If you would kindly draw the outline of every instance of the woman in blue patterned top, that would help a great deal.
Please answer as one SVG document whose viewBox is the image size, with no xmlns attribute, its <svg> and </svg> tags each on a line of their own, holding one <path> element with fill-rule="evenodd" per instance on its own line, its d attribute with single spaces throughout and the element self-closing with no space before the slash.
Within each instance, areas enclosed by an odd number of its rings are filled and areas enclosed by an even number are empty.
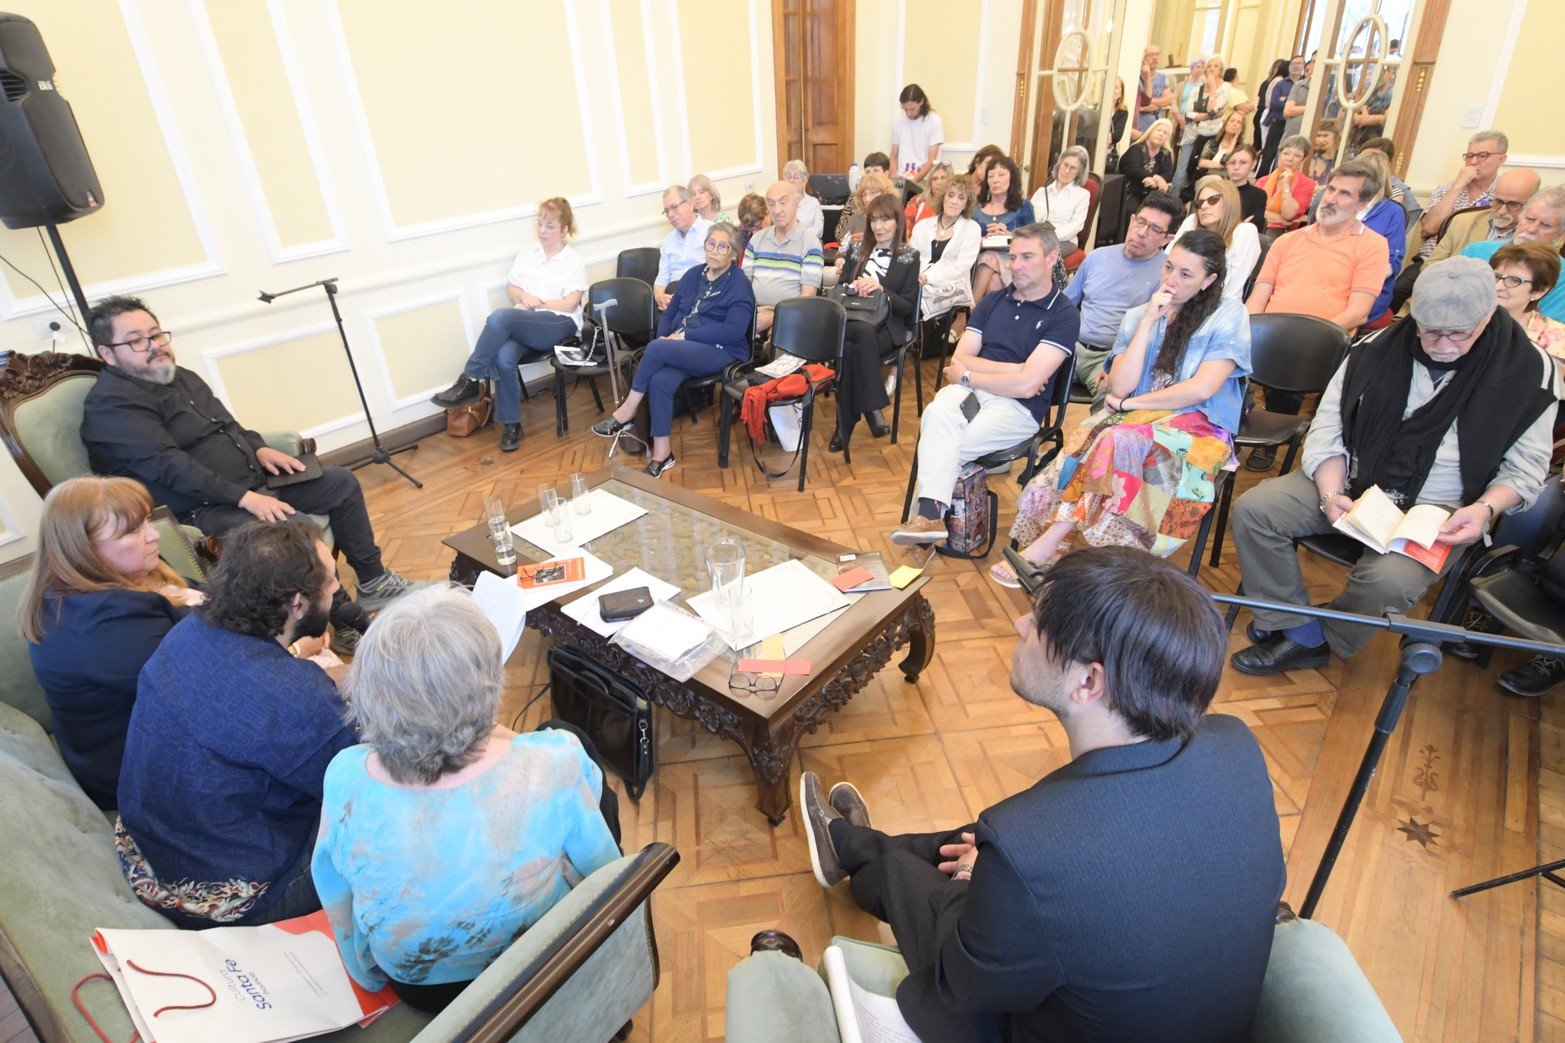
<svg viewBox="0 0 1565 1043">
<path fill-rule="evenodd" d="M 1111 354 L 1104 411 L 1088 416 L 1066 449 L 1024 489 L 1011 532 L 1027 560 L 1040 569 L 1056 559 L 1073 533 L 1092 546 L 1128 545 L 1167 557 L 1194 535 L 1214 500 L 1216 474 L 1232 467 L 1232 439 L 1240 424 L 1243 379 L 1250 371 L 1249 317 L 1242 303 L 1222 298 L 1227 251 L 1222 237 L 1204 229 L 1182 235 L 1171 251 L 1162 283 L 1148 304 L 1127 311 Z M 1020 586 L 1012 570 L 1003 563 L 991 568 L 993 579 L 1005 586 Z"/>
<path fill-rule="evenodd" d="M 582 879 L 620 856 L 616 812 L 601 770 L 569 725 L 518 735 L 496 723 L 503 673 L 499 636 L 465 590 L 432 587 L 404 596 L 382 612 L 361 643 L 345 683 L 350 719 L 365 741 L 336 755 L 325 774 L 321 828 L 312 863 L 314 881 L 350 976 L 368 989 L 390 984 L 412 1007 L 439 1011 Z"/>
</svg>

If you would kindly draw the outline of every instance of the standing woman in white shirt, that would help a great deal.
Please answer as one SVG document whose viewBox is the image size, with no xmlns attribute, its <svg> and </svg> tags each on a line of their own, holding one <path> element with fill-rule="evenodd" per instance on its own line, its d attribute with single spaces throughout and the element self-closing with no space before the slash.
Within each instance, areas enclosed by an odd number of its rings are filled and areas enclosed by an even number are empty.
<svg viewBox="0 0 1565 1043">
<path fill-rule="evenodd" d="M 495 418 L 503 425 L 499 448 L 506 453 L 518 449 L 521 441 L 521 385 L 518 367 L 524 360 L 550 353 L 555 345 L 581 331 L 583 298 L 588 285 L 584 261 L 566 242 L 578 232 L 571 206 L 564 198 L 554 197 L 539 204 L 534 224 L 537 242 L 519 253 L 509 274 L 507 290 L 511 306 L 491 312 L 459 379 L 431 401 L 447 410 L 479 398 L 483 379 L 495 380 Z"/>
<path fill-rule="evenodd" d="M 922 182 L 938 159 L 945 135 L 943 123 L 939 115 L 931 110 L 927 96 L 917 84 L 908 84 L 899 95 L 901 112 L 894 121 L 890 154 L 892 176 Z"/>
<path fill-rule="evenodd" d="M 1244 219 L 1241 199 L 1237 188 L 1227 176 L 1214 174 L 1203 177 L 1195 185 L 1190 214 L 1179 227 L 1165 253 L 1171 252 L 1174 244 L 1187 233 L 1198 228 L 1213 232 L 1224 240 L 1226 255 L 1226 269 L 1221 294 L 1222 299 L 1243 303 L 1243 288 L 1256 267 L 1261 255 L 1259 235 L 1253 223 Z"/>
<path fill-rule="evenodd" d="M 1075 250 L 1086 221 L 1090 198 L 1088 191 L 1084 187 L 1088 173 L 1089 155 L 1082 146 L 1071 146 L 1062 152 L 1053 170 L 1053 180 L 1036 191 L 1031 199 L 1036 221 L 1046 221 L 1052 224 L 1059 239 L 1062 258 Z"/>
</svg>

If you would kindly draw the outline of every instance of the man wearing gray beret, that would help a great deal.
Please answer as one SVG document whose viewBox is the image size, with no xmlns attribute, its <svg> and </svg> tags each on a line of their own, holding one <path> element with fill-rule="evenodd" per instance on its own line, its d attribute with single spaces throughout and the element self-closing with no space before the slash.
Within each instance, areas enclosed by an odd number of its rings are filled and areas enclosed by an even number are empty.
<svg viewBox="0 0 1565 1043">
<path fill-rule="evenodd" d="M 1543 484 L 1549 460 L 1557 394 L 1552 364 L 1505 311 L 1497 310 L 1493 271 L 1474 258 L 1458 257 L 1428 265 L 1415 284 L 1409 315 L 1357 345 L 1327 387 L 1307 435 L 1300 469 L 1258 484 L 1235 503 L 1232 528 L 1247 596 L 1306 606 L 1308 596 L 1293 538 L 1327 533 L 1376 485 L 1402 510 L 1431 503 L 1452 511 L 1440 529 L 1439 542 L 1458 549 L 1481 539 L 1497 515 L 1531 505 Z M 1234 669 L 1256 676 L 1325 666 L 1332 652 L 1345 659 L 1357 652 L 1375 632 L 1369 628 L 1259 610 L 1247 632 L 1254 644 L 1232 655 Z M 1375 616 L 1408 610 L 1460 555 L 1459 549 L 1446 555 L 1438 570 L 1400 553 L 1381 554 L 1367 546 L 1330 609 Z"/>
</svg>

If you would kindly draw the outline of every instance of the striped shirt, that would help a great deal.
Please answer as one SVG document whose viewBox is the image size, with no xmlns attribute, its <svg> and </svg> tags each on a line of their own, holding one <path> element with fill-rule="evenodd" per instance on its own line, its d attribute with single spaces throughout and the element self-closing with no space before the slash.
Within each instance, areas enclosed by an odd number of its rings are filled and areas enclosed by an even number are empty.
<svg viewBox="0 0 1565 1043">
<path fill-rule="evenodd" d="M 805 287 L 819 288 L 822 282 L 823 254 L 819 238 L 797 221 L 788 234 L 780 240 L 775 227 L 769 226 L 756 233 L 747 245 L 743 262 L 743 270 L 751 279 L 757 304 L 761 306 L 774 306 L 780 301 L 799 297 Z"/>
</svg>

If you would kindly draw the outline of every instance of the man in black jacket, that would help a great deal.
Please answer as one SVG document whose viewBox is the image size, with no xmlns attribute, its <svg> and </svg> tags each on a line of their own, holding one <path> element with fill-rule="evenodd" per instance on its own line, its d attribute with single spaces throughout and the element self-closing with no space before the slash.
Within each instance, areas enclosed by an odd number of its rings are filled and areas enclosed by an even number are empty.
<svg viewBox="0 0 1565 1043">
<path fill-rule="evenodd" d="M 90 314 L 89 334 L 106 366 L 85 399 L 81 433 L 94 473 L 128 476 L 146 485 L 153 499 L 208 534 L 219 534 L 253 519 L 280 523 L 298 510 L 328 516 L 334 537 L 357 577 L 359 605 L 372 612 L 411 588 L 411 582 L 383 565 L 359 482 L 350 470 L 325 466 L 320 477 L 267 491 L 267 476 L 304 471 L 304 462 L 267 446 L 259 434 L 240 425 L 200 376 L 176 365 L 170 335 L 140 299 L 113 296 L 99 303 Z"/>
<path fill-rule="evenodd" d="M 848 878 L 859 905 L 890 924 L 910 973 L 897 989 L 897 1002 L 909 1025 L 925 1040 L 1234 1040 L 1248 1037 L 1270 951 L 1275 910 L 1286 876 L 1271 788 L 1259 745 L 1242 722 L 1225 715 L 1202 716 L 1220 679 L 1226 643 L 1222 620 L 1207 595 L 1179 569 L 1138 549 L 1107 547 L 1075 551 L 1047 572 L 1033 612 L 1018 619 L 1010 685 L 1024 700 L 1052 711 L 1066 729 L 1072 760 L 1027 789 L 980 813 L 977 823 L 944 833 L 890 837 L 869 827 L 866 805 L 852 784 L 839 783 L 826 798 L 814 773 L 804 772 L 800 794 L 815 873 L 825 887 Z"/>
</svg>

